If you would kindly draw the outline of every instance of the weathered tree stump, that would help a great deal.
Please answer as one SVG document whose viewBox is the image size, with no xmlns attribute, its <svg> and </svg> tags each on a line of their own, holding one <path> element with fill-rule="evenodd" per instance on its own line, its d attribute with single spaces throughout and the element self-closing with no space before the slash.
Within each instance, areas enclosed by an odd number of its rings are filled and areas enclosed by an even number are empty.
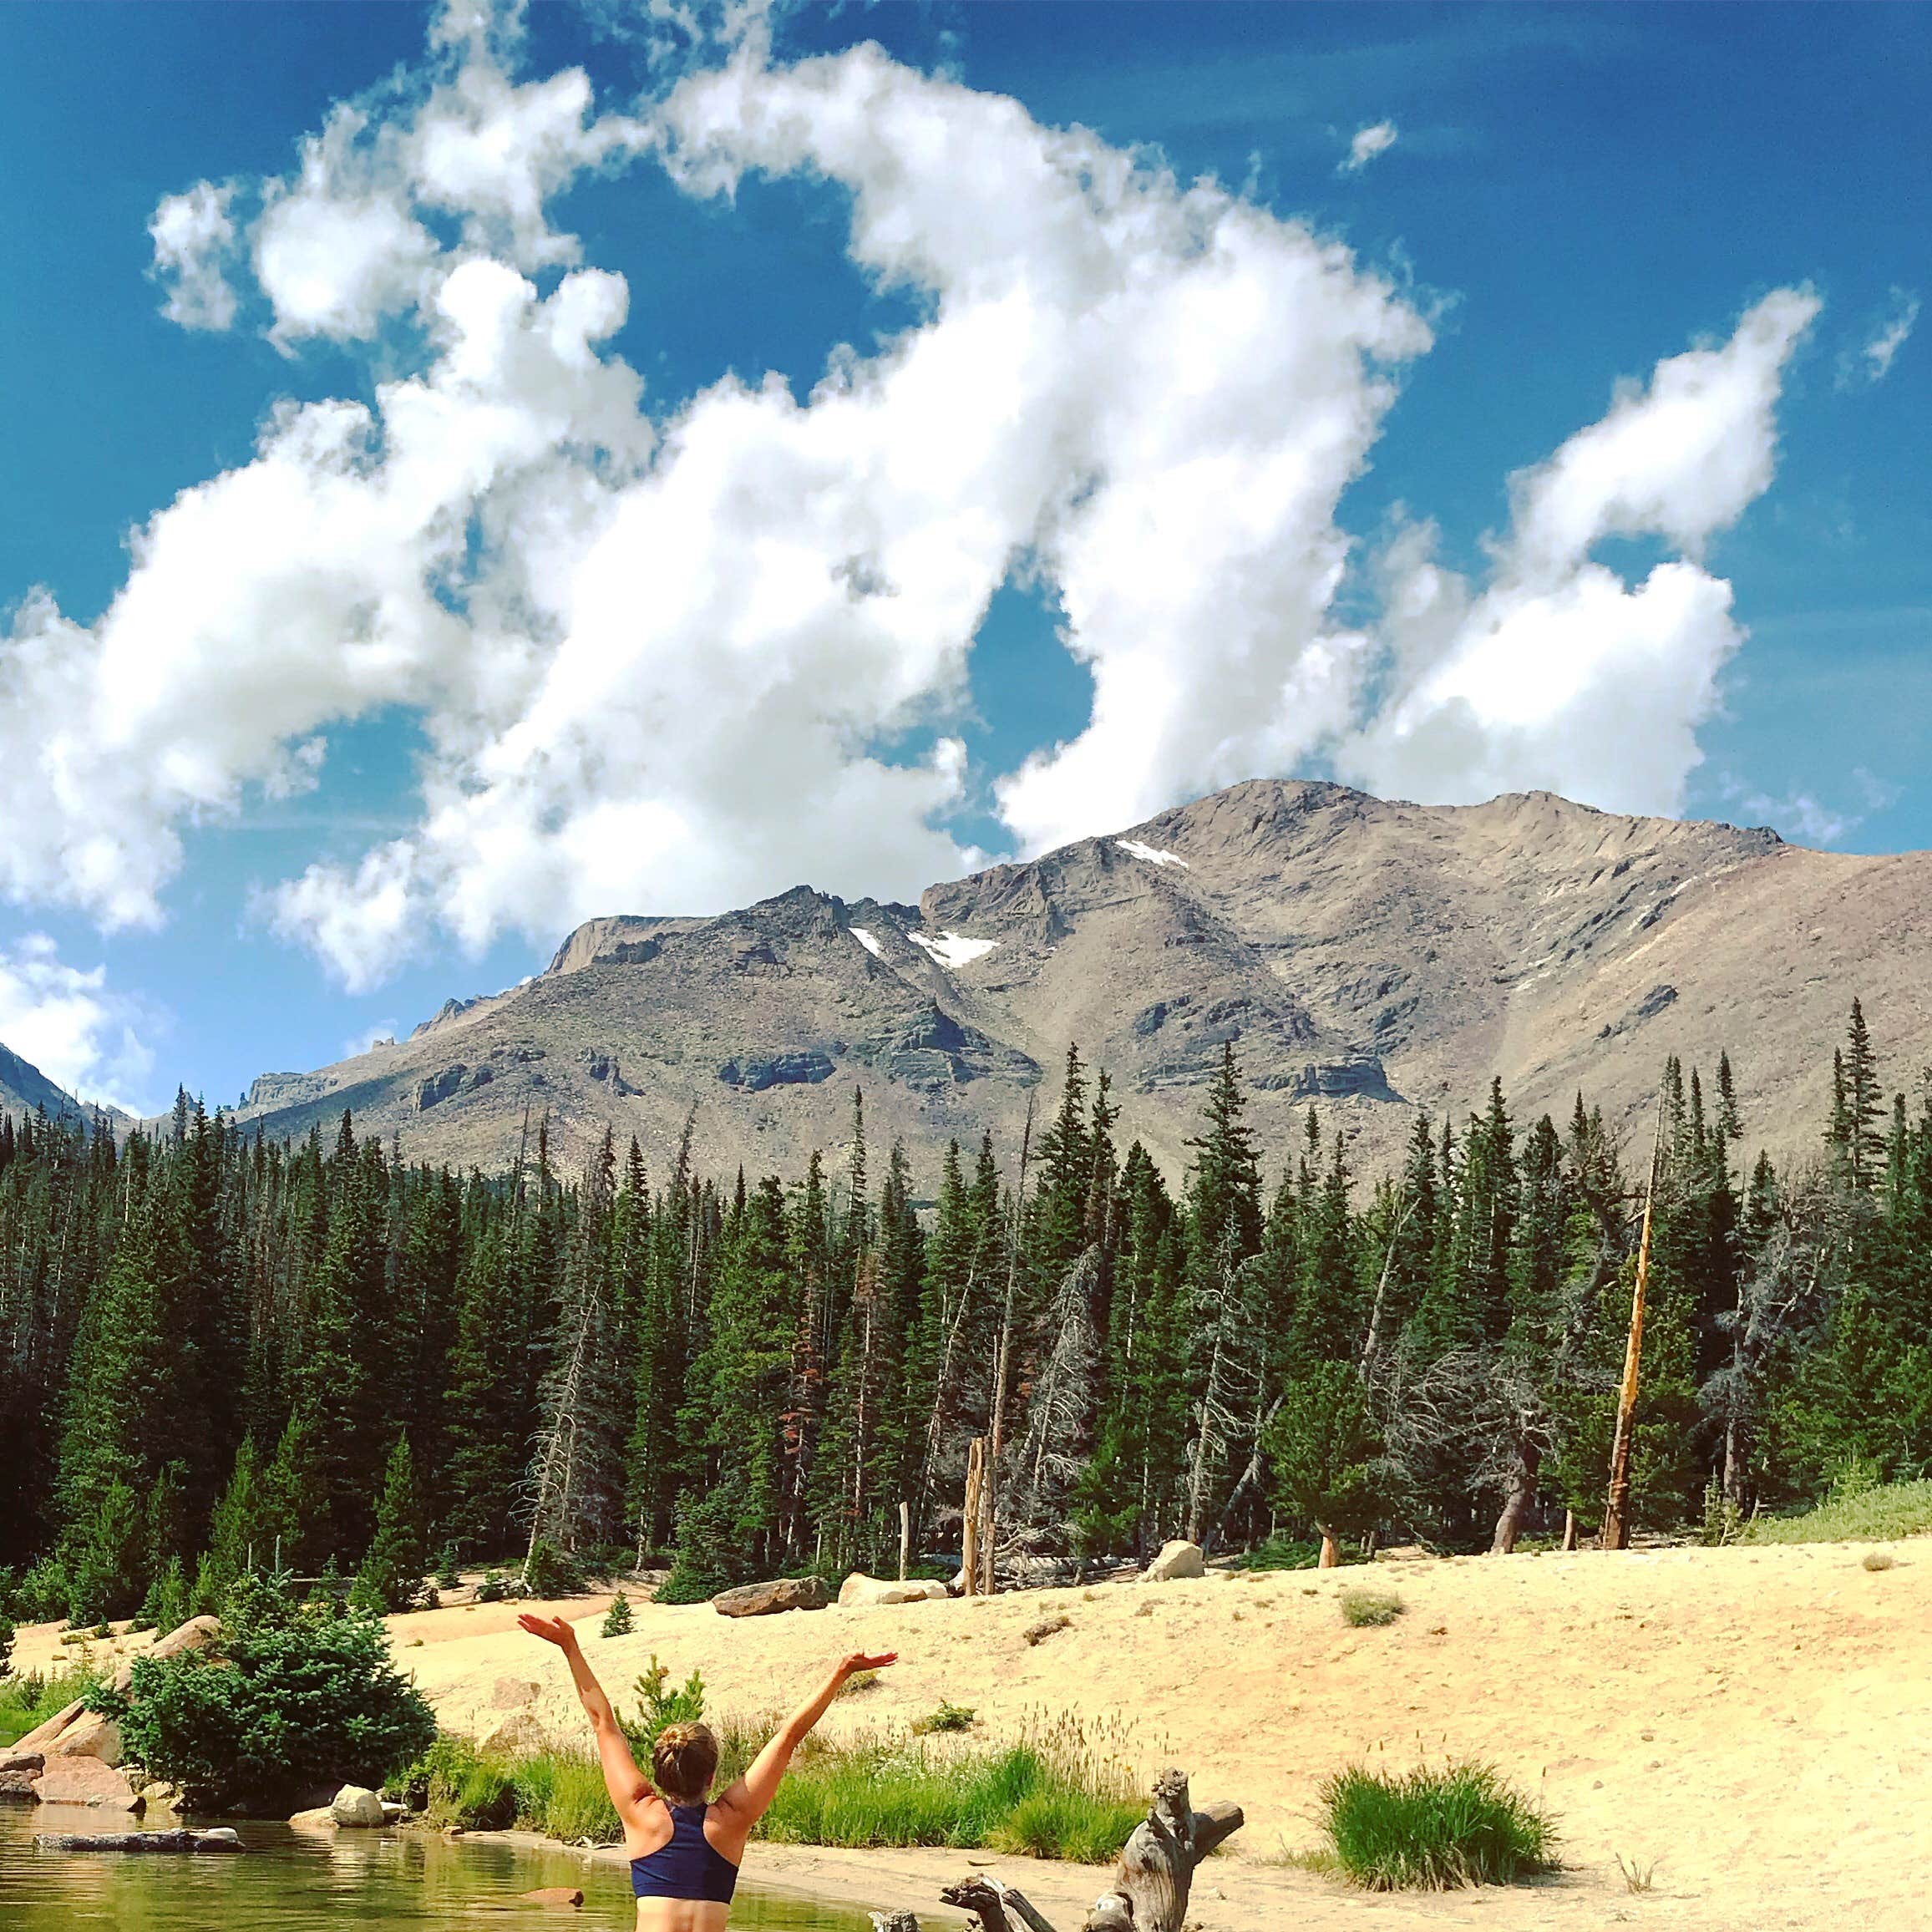
<svg viewBox="0 0 1932 1932">
<path fill-rule="evenodd" d="M 1202 1860 L 1245 1823 L 1240 1806 L 1221 1802 L 1197 1811 L 1192 1808 L 1186 1774 L 1171 1767 L 1159 1774 L 1149 1813 L 1130 1836 L 1116 1867 L 1109 1890 L 1096 1900 L 1081 1932 L 1183 1932 L 1194 1874 Z M 1054 1928 L 1018 1889 L 988 1875 L 977 1874 L 941 1889 L 942 1902 L 968 1910 L 983 1932 L 1056 1932 Z M 917 1932 L 917 1919 L 905 1912 L 872 1915 L 881 1932 Z"/>
</svg>

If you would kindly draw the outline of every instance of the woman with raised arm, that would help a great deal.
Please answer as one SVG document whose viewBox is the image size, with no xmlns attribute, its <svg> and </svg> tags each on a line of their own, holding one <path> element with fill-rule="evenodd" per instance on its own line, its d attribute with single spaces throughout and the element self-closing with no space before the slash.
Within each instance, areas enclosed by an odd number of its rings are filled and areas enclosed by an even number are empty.
<svg viewBox="0 0 1932 1932">
<path fill-rule="evenodd" d="M 573 1626 L 565 1620 L 523 1614 L 518 1620 L 523 1630 L 561 1649 L 595 1735 L 606 1784 L 624 1830 L 641 1932 L 723 1932 L 748 1838 L 770 1805 L 794 1753 L 851 1676 L 894 1663 L 897 1653 L 847 1656 L 837 1664 L 819 1690 L 785 1721 L 743 1776 L 716 1798 L 708 1798 L 719 1756 L 716 1737 L 704 1723 L 672 1723 L 658 1734 L 652 1750 L 653 1782 L 640 1772 L 610 1701 L 583 1656 Z"/>
</svg>

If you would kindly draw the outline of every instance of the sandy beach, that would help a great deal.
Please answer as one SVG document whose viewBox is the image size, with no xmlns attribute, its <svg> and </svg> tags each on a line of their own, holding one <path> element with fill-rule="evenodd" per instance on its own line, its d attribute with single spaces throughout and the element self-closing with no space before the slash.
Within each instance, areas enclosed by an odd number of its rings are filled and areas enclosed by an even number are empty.
<svg viewBox="0 0 1932 1932">
<path fill-rule="evenodd" d="M 1067 1716 L 1144 1776 L 1169 1761 L 1189 1768 L 1196 1799 L 1235 1798 L 1249 1824 L 1202 1876 L 1194 1914 L 1205 1932 L 1270 1925 L 1569 1927 L 1628 1924 L 1742 1932 L 1762 1927 L 1923 1926 L 1918 1887 L 1932 1831 L 1932 1544 L 1904 1543 L 1889 1569 L 1866 1570 L 1867 1544 L 1381 1560 L 1372 1572 L 1407 1605 L 1389 1627 L 1350 1629 L 1335 1600 L 1367 1572 L 1225 1575 L 1156 1585 L 1123 1582 L 996 1598 L 727 1620 L 706 1606 L 638 1605 L 631 1635 L 601 1638 L 602 1597 L 562 1605 L 618 1701 L 654 1652 L 678 1676 L 701 1667 L 712 1711 L 771 1711 L 802 1692 L 828 1660 L 852 1648 L 899 1650 L 902 1661 L 826 1718 L 832 1733 L 903 1726 L 945 1698 L 974 1707 L 981 1737 L 1000 1740 Z M 1559 1821 L 1564 1872 L 1544 1885 L 1434 1897 L 1375 1898 L 1275 1861 L 1318 1844 L 1311 1807 L 1321 1777 L 1351 1759 L 1402 1764 L 1446 1753 L 1484 1758 L 1546 1804 Z M 560 1661 L 515 1630 L 513 1605 L 450 1606 L 390 1620 L 399 1652 L 449 1727 L 484 1736 L 519 1713 L 564 1737 L 581 1724 Z M 873 1906 L 911 1905 L 931 1924 L 958 1922 L 936 1902 L 937 1885 L 979 1861 L 1014 1880 L 1067 1932 L 1098 1889 L 1100 1872 L 953 1852 L 854 1852 L 759 1845 L 750 1854 L 748 1879 Z M 33 1668 L 52 1633 L 23 1630 L 18 1666 Z M 1071 1627 L 1030 1646 L 1023 1631 L 1056 1614 Z M 1631 1892 L 1616 1856 L 1654 1874 L 1651 1890 Z"/>
</svg>

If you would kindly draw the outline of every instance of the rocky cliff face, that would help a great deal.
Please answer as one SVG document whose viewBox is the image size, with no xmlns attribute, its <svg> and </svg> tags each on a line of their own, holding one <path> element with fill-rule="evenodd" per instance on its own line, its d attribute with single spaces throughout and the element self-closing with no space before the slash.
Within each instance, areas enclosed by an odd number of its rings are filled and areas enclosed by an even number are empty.
<svg viewBox="0 0 1932 1932">
<path fill-rule="evenodd" d="M 64 1113 L 92 1115 L 98 1111 L 112 1122 L 123 1122 L 128 1118 L 112 1108 L 98 1108 L 84 1104 L 42 1073 L 39 1069 L 0 1043 L 0 1114 L 31 1115 L 38 1108 L 56 1118 Z"/>
<path fill-rule="evenodd" d="M 598 919 L 570 935 L 545 974 L 496 998 L 450 1003 L 408 1040 L 309 1076 L 269 1076 L 246 1112 L 279 1134 L 350 1108 L 416 1157 L 502 1165 L 541 1114 L 575 1159 L 608 1122 L 663 1170 L 687 1117 L 705 1166 L 791 1172 L 846 1138 L 853 1086 L 864 1086 L 873 1138 L 903 1137 L 926 1179 L 946 1140 L 991 1130 L 1012 1144 L 1034 1090 L 1053 1086 L 1068 1041 L 1114 1077 L 1123 1125 L 1177 1172 L 1223 1042 L 1235 1042 L 1265 1146 L 1281 1154 L 1306 1103 L 1318 1099 L 1355 1136 L 1365 1162 L 1387 1157 L 1418 1108 L 1466 1110 L 1500 1073 L 1519 1118 L 1566 1108 L 1579 1086 L 1615 1116 L 1641 1108 L 1667 1052 L 1709 1062 L 1730 1047 L 1754 1138 L 1789 1148 L 1814 1133 L 1848 1001 L 1860 993 L 1900 1085 L 1932 1056 L 1932 856 L 1862 858 L 1787 848 L 1770 831 L 1605 814 L 1541 794 L 1454 809 L 1383 802 L 1332 784 L 1252 782 L 1163 814 L 1139 827 L 928 889 L 918 905 L 839 900 L 805 887 L 716 919 Z"/>
</svg>

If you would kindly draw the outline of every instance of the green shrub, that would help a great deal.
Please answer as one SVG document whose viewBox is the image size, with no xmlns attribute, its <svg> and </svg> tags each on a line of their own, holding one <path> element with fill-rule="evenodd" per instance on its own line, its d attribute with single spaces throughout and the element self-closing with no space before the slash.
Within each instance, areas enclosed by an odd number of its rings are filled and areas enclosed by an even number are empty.
<svg viewBox="0 0 1932 1932">
<path fill-rule="evenodd" d="M 512 1773 L 508 1765 L 484 1757 L 470 1739 L 457 1735 L 439 1735 L 423 1756 L 384 1785 L 386 1793 L 444 1824 L 459 1824 L 468 1829 L 505 1829 L 516 1820 L 517 1805 Z"/>
<path fill-rule="evenodd" d="M 581 1568 L 572 1557 L 557 1549 L 546 1538 L 538 1537 L 530 1546 L 520 1577 L 526 1594 L 539 1599 L 558 1600 L 581 1593 L 585 1580 Z"/>
<path fill-rule="evenodd" d="M 677 1605 L 707 1601 L 725 1586 L 707 1573 L 688 1567 L 681 1560 L 655 1592 L 653 1600 L 660 1604 Z"/>
<path fill-rule="evenodd" d="M 915 1735 L 963 1732 L 971 1729 L 976 1716 L 974 1708 L 943 1700 L 933 1712 L 913 1720 L 910 1728 Z"/>
<path fill-rule="evenodd" d="M 12 1676 L 11 1656 L 17 1633 L 15 1623 L 3 1615 L 0 1615 L 0 1681 Z"/>
<path fill-rule="evenodd" d="M 312 1788 L 350 1782 L 379 1786 L 393 1771 L 427 1752 L 436 1735 L 434 1716 L 424 1697 L 393 1667 L 386 1633 L 375 1619 L 328 1610 L 297 1611 L 281 1579 L 244 1578 L 230 1596 L 219 1652 L 189 1651 L 166 1659 L 136 1658 L 126 1696 L 97 1689 L 89 1695 L 91 1706 L 118 1719 L 126 1755 L 150 1774 L 177 1785 L 190 1809 L 281 1811 Z"/>
<path fill-rule="evenodd" d="M 1324 1823 L 1341 1869 L 1352 1882 L 1372 1890 L 1412 1889 L 1444 1889 L 1473 1884 L 1511 1883 L 1549 1868 L 1555 1833 L 1548 1818 L 1481 1763 L 1463 1762 L 1390 1776 L 1356 1766 L 1332 1775 L 1319 1790 Z"/>
<path fill-rule="evenodd" d="M 661 1731 L 671 1724 L 697 1722 L 703 1717 L 706 1694 L 701 1673 L 695 1668 L 681 1687 L 668 1689 L 668 1669 L 653 1652 L 646 1670 L 634 1681 L 633 1690 L 639 1707 L 637 1718 L 626 1729 L 635 1747 L 647 1752 Z"/>
<path fill-rule="evenodd" d="M 508 1581 L 499 1570 L 493 1569 L 487 1572 L 475 1590 L 478 1602 L 494 1602 L 502 1600 L 508 1595 Z"/>
<path fill-rule="evenodd" d="M 631 1633 L 633 1626 L 632 1609 L 626 1595 L 621 1590 L 615 1594 L 601 1627 L 601 1635 L 607 1638 Z"/>
<path fill-rule="evenodd" d="M 1344 1620 L 1352 1627 L 1370 1627 L 1387 1625 L 1403 1614 L 1406 1607 L 1400 1597 L 1389 1590 L 1370 1588 L 1351 1588 L 1341 1591 L 1337 1600 Z"/>
<path fill-rule="evenodd" d="M 459 1587 L 461 1580 L 459 1570 L 456 1550 L 454 1543 L 446 1543 L 437 1564 L 434 1581 L 439 1590 L 453 1590 Z"/>
<path fill-rule="evenodd" d="M 65 1617 L 73 1587 L 66 1566 L 58 1557 L 48 1556 L 35 1563 L 25 1573 L 13 1590 L 13 1615 L 27 1622 L 46 1622 Z"/>
</svg>

